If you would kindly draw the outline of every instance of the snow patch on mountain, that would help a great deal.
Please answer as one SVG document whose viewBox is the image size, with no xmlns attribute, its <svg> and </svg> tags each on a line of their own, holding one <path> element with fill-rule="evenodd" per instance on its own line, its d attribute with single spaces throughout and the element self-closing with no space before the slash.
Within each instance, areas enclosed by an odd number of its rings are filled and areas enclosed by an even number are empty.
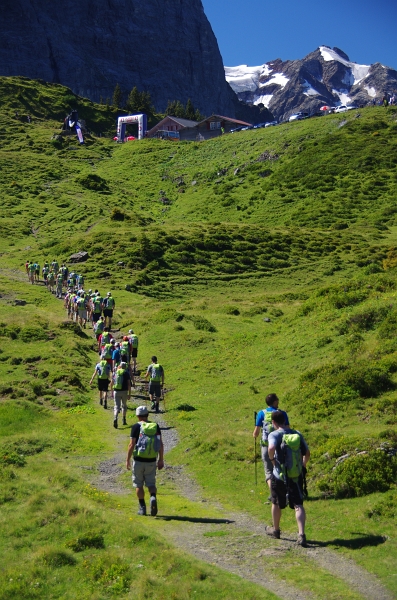
<svg viewBox="0 0 397 600">
<path fill-rule="evenodd" d="M 353 77 L 353 81 L 345 82 L 351 85 L 355 85 L 359 83 L 368 75 L 370 69 L 370 65 L 361 65 L 347 60 L 342 57 L 333 49 L 324 46 L 320 46 L 320 52 L 325 62 L 332 61 L 336 61 L 351 69 L 351 72 Z"/>
<path fill-rule="evenodd" d="M 364 86 L 366 87 L 364 88 L 367 92 L 370 97 L 376 97 L 377 93 L 375 88 L 373 87 Z"/>
<path fill-rule="evenodd" d="M 311 86 L 311 84 L 305 80 L 304 84 L 303 85 L 304 91 L 303 93 L 307 96 L 314 96 L 319 94 L 319 92 Z"/>
<path fill-rule="evenodd" d="M 255 105 L 258 105 L 262 103 L 266 108 L 269 108 L 270 103 L 273 97 L 273 94 L 269 94 L 271 95 L 263 95 L 256 98 L 254 102 Z"/>
<path fill-rule="evenodd" d="M 289 80 L 284 74 L 280 73 L 277 73 L 272 76 L 270 80 L 260 85 L 261 89 L 262 88 L 266 86 L 276 84 L 283 88 L 286 86 Z"/>
<path fill-rule="evenodd" d="M 333 89 L 332 92 L 339 97 L 340 103 L 341 104 L 346 105 L 350 103 L 351 103 L 351 99 L 348 94 L 347 90 L 340 91 Z"/>
<path fill-rule="evenodd" d="M 267 64 L 259 66 L 249 67 L 246 65 L 241 65 L 234 67 L 225 67 L 225 73 L 226 79 L 236 93 L 255 91 L 259 86 L 259 81 L 261 77 L 267 77 L 272 71 Z"/>
</svg>

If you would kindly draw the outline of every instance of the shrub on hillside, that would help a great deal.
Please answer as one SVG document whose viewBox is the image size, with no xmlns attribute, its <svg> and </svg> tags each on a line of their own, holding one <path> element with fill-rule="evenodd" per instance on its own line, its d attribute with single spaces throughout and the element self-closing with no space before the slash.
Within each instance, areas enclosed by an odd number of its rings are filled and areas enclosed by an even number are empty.
<svg viewBox="0 0 397 600">
<path fill-rule="evenodd" d="M 395 360 L 384 359 L 379 361 L 361 361 L 345 364 L 341 363 L 328 365 L 304 373 L 301 377 L 297 393 L 302 402 L 302 412 L 314 421 L 331 415 L 338 411 L 345 409 L 349 406 L 362 409 L 362 400 L 368 398 L 376 398 L 384 392 L 395 389 L 395 384 L 390 376 L 396 371 L 397 365 Z"/>
<path fill-rule="evenodd" d="M 397 474 L 397 458 L 388 456 L 383 450 L 376 450 L 371 452 L 356 455 L 347 458 L 335 467 L 330 476 L 325 478 L 319 482 L 318 486 L 321 491 L 328 495 L 332 495 L 337 498 L 345 498 L 361 496 L 377 492 L 386 492 L 395 481 Z"/>
<path fill-rule="evenodd" d="M 201 316 L 191 315 L 185 315 L 185 319 L 191 321 L 196 329 L 198 330 L 202 330 L 210 332 L 215 332 L 217 331 L 215 327 L 208 320 Z"/>
<path fill-rule="evenodd" d="M 88 173 L 90 174 L 82 175 L 76 177 L 76 182 L 80 184 L 83 187 L 90 190 L 99 192 L 102 191 L 108 191 L 108 185 L 107 181 L 98 175 L 93 173 Z"/>
</svg>

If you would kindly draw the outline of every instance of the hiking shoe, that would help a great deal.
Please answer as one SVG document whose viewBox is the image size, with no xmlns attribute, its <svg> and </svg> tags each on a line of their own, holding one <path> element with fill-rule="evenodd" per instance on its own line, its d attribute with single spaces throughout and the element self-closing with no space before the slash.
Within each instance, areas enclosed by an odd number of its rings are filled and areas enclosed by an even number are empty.
<svg viewBox="0 0 397 600">
<path fill-rule="evenodd" d="M 158 511 L 157 504 L 157 500 L 155 496 L 151 496 L 150 501 L 150 512 L 151 516 L 156 516 Z"/>
<path fill-rule="evenodd" d="M 155 402 L 152 402 L 151 404 L 151 408 L 153 411 L 156 407 L 156 406 Z"/>
<path fill-rule="evenodd" d="M 137 514 L 141 516 L 146 516 L 147 512 L 146 511 L 146 506 L 139 506 L 139 510 L 138 510 Z"/>
<path fill-rule="evenodd" d="M 100 402 L 101 407 L 103 404 L 103 400 L 101 397 Z"/>
<path fill-rule="evenodd" d="M 155 409 L 157 414 L 158 412 L 159 414 L 159 403 L 157 403 Z"/>
<path fill-rule="evenodd" d="M 107 409 L 107 402 L 105 399 L 103 406 L 104 409 Z"/>
<path fill-rule="evenodd" d="M 123 425 L 127 425 L 127 421 L 125 417 L 123 417 Z"/>
<path fill-rule="evenodd" d="M 305 548 L 307 547 L 306 535 L 304 534 L 299 534 L 297 540 L 297 545 L 301 546 Z"/>
<path fill-rule="evenodd" d="M 118 421 L 116 417 L 113 422 L 113 424 L 114 428 L 116 428 L 117 430 L 118 426 Z"/>
<path fill-rule="evenodd" d="M 265 532 L 267 535 L 276 539 L 280 539 L 280 531 L 278 528 L 277 531 L 274 527 L 270 526 L 266 526 L 265 531 Z"/>
</svg>

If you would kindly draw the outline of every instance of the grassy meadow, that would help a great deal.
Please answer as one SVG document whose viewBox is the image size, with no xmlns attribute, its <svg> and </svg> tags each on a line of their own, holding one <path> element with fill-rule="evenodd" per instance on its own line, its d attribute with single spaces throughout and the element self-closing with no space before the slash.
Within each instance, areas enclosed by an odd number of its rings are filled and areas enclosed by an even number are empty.
<svg viewBox="0 0 397 600">
<path fill-rule="evenodd" d="M 255 412 L 265 407 L 265 395 L 276 392 L 294 427 L 303 432 L 311 448 L 307 531 L 308 541 L 353 560 L 396 596 L 397 423 L 397 107 L 376 107 L 224 136 L 207 142 L 188 143 L 146 140 L 118 145 L 110 139 L 115 117 L 111 110 L 74 96 L 67 88 L 19 78 L 0 78 L 0 184 L 2 189 L 0 252 L 0 492 L 2 537 L 0 578 L 2 599 L 75 598 L 76 585 L 82 598 L 211 598 L 276 598 L 258 585 L 189 556 L 170 542 L 182 526 L 177 517 L 222 519 L 222 510 L 243 512 L 263 523 L 270 524 L 270 509 L 257 446 L 258 486 L 255 482 L 253 430 Z M 140 339 L 138 366 L 144 369 L 154 352 L 166 370 L 166 423 L 177 430 L 180 442 L 165 458 L 169 464 L 180 466 L 201 486 L 207 504 L 185 499 L 169 481 L 160 477 L 159 512 L 176 520 L 138 519 L 134 495 L 101 492 L 96 484 L 99 463 L 127 449 L 129 428 L 112 429 L 112 417 L 97 405 L 97 391 L 88 386 L 96 358 L 91 332 L 67 322 L 63 305 L 41 285 L 29 285 L 24 269 L 25 260 L 65 260 L 81 249 L 90 256 L 79 268 L 91 289 L 111 290 L 116 301 L 114 327 L 124 332 L 132 327 Z M 292 551 L 288 559 L 274 557 L 263 564 L 266 574 L 318 599 L 363 598 L 340 577 L 332 577 L 309 556 Z M 81 148 L 74 137 L 59 138 L 62 118 L 74 107 L 92 131 Z M 292 511 L 285 510 L 281 530 L 292 534 L 297 530 Z M 220 535 L 213 540 L 220 552 L 229 539 Z M 251 560 L 256 560 L 263 546 L 260 540 Z M 129 490 L 129 474 L 119 477 Z M 131 409 L 127 422 L 136 421 Z"/>
</svg>

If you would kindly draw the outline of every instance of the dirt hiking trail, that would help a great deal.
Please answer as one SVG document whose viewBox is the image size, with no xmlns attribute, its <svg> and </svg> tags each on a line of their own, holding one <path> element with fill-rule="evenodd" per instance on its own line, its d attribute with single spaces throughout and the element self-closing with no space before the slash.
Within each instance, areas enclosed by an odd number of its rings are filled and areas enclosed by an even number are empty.
<svg viewBox="0 0 397 600">
<path fill-rule="evenodd" d="M 311 562 L 313 569 L 320 569 L 343 581 L 359 599 L 393 600 L 393 595 L 380 584 L 375 577 L 344 556 L 309 541 L 309 548 L 302 548 L 296 545 L 296 536 L 282 532 L 282 540 L 273 540 L 265 534 L 265 524 L 244 513 L 227 511 L 219 504 L 208 501 L 200 488 L 182 466 L 174 466 L 166 462 L 164 470 L 159 473 L 159 481 L 171 483 L 180 495 L 196 503 L 205 503 L 219 514 L 219 518 L 200 519 L 161 516 L 161 489 L 159 494 L 160 510 L 157 520 L 163 520 L 161 531 L 175 546 L 203 561 L 235 574 L 266 589 L 284 600 L 307 600 L 318 598 L 327 599 L 327 591 L 323 596 L 294 588 L 281 578 L 269 576 L 269 559 L 284 558 L 287 565 L 302 559 Z M 119 494 L 133 493 L 132 488 L 126 489 L 118 479 L 125 469 L 125 463 L 127 440 L 118 438 L 116 456 L 99 464 L 99 476 L 95 480 L 95 485 L 101 490 Z M 151 414 L 150 418 L 157 421 L 162 429 L 162 433 L 166 454 L 179 442 L 175 429 L 168 426 L 163 414 Z M 138 380 L 138 389 L 140 393 L 144 391 Z M 133 506 L 135 506 L 135 496 L 133 496 Z"/>
</svg>

